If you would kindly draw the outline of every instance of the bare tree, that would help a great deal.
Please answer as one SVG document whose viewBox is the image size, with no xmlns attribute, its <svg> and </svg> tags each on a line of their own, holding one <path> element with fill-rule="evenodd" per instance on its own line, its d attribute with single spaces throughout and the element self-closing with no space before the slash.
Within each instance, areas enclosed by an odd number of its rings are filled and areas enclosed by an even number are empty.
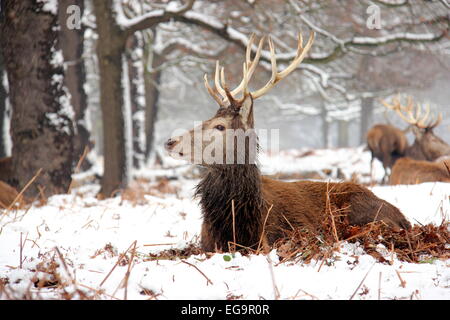
<svg viewBox="0 0 450 320">
<path fill-rule="evenodd" d="M 7 115 L 6 114 L 6 108 L 7 92 L 5 87 L 4 86 L 3 82 L 4 70 L 4 66 L 2 53 L 0 50 L 0 158 L 2 158 L 6 156 L 6 138 L 5 125 Z"/>
<path fill-rule="evenodd" d="M 65 84 L 71 95 L 71 102 L 75 115 L 74 124 L 76 129 L 74 139 L 74 161 L 78 162 L 86 147 L 92 149 L 93 145 L 90 139 L 90 133 L 88 128 L 86 119 L 87 103 L 87 97 L 83 86 L 86 81 L 86 74 L 82 56 L 84 48 L 83 42 L 85 28 L 81 21 L 76 25 L 75 22 L 69 21 L 71 12 L 70 7 L 77 6 L 80 16 L 84 9 L 84 0 L 60 0 L 58 3 L 58 18 L 60 27 L 59 36 L 59 45 L 63 52 L 65 68 Z M 88 159 L 84 159 L 81 168 L 85 170 L 92 166 Z"/>
<path fill-rule="evenodd" d="M 57 13 L 50 3 L 38 2 L 30 0 L 17 1 L 13 0 L 6 0 L 1 2 L 1 42 L 8 79 L 11 105 L 12 109 L 11 127 L 12 143 L 12 162 L 14 181 L 15 186 L 21 189 L 42 169 L 34 184 L 26 190 L 26 196 L 33 197 L 42 193 L 47 196 L 57 193 L 66 193 L 71 180 L 73 145 L 73 130 L 72 119 L 73 113 L 63 83 L 64 74 L 62 53 L 55 48 L 58 42 L 57 21 Z"/>
</svg>

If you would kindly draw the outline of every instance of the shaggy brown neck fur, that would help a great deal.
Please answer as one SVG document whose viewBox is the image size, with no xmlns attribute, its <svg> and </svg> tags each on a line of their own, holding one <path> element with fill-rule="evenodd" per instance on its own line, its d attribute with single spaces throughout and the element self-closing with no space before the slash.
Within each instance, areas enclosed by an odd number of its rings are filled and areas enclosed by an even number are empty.
<svg viewBox="0 0 450 320">
<path fill-rule="evenodd" d="M 264 202 L 262 197 L 260 171 L 254 163 L 249 165 L 217 165 L 208 167 L 204 177 L 198 185 L 196 191 L 196 195 L 201 197 L 200 202 L 203 214 L 204 222 L 202 234 L 202 247 L 208 250 L 214 251 L 214 249 L 224 250 L 228 250 L 228 242 L 233 240 L 233 219 L 232 200 L 234 200 L 235 226 L 235 233 L 236 243 L 243 246 L 255 248 L 259 241 L 262 229 L 262 217 Z"/>
</svg>

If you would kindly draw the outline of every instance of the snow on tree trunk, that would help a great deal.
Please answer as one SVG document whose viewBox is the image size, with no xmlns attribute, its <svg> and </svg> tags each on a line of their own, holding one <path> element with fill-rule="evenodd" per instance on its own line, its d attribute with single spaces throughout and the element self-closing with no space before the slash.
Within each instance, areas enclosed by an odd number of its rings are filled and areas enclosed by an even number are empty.
<svg viewBox="0 0 450 320">
<path fill-rule="evenodd" d="M 155 125 L 157 118 L 159 103 L 158 105 L 159 95 L 159 88 L 161 77 L 162 70 L 158 69 L 151 72 L 148 69 L 146 65 L 144 72 L 145 90 L 145 100 L 146 104 L 145 119 L 145 135 L 146 139 L 145 152 L 145 158 L 147 162 L 151 160 L 151 155 L 153 152 L 154 135 Z M 159 66 L 159 65 L 163 59 L 160 55 L 153 51 L 153 60 L 147 63 L 152 63 L 153 66 Z M 147 51 L 145 55 L 146 55 L 145 64 L 148 62 L 147 56 L 151 53 Z"/>
<path fill-rule="evenodd" d="M 130 128 L 126 121 L 125 112 L 129 107 L 126 103 L 128 99 L 125 99 L 124 93 L 127 93 L 124 87 L 128 82 L 123 69 L 126 65 L 126 61 L 124 57 L 125 47 L 124 36 L 116 22 L 111 7 L 111 1 L 95 1 L 93 2 L 98 34 L 97 51 L 100 75 L 100 100 L 102 112 L 103 131 L 104 141 L 104 172 L 101 185 L 100 195 L 106 197 L 113 196 L 116 191 L 127 187 L 130 177 L 130 163 L 127 156 L 130 152 L 127 147 L 127 128 Z"/>
<path fill-rule="evenodd" d="M 6 73 L 4 72 L 4 68 L 3 59 L 0 51 L 0 158 L 6 157 L 9 153 L 9 150 L 7 141 L 9 137 L 9 120 L 7 106 L 7 98 L 6 77 Z"/>
<path fill-rule="evenodd" d="M 63 85 L 64 77 L 62 52 L 56 50 L 58 40 L 57 1 L 6 0 L 1 2 L 2 35 L 1 40 L 6 70 L 8 75 L 9 94 L 12 111 L 11 119 L 13 183 L 18 189 L 22 189 L 35 175 L 42 168 L 42 172 L 35 181 L 26 191 L 25 196 L 34 197 L 40 194 L 47 196 L 67 192 L 71 180 L 73 145 L 73 112 L 67 90 Z"/>
<path fill-rule="evenodd" d="M 131 109 L 132 129 L 133 159 L 133 167 L 138 168 L 142 168 L 145 158 L 145 130 L 144 132 L 145 95 L 143 73 L 143 53 L 142 55 L 143 40 L 140 33 L 136 33 L 128 38 L 127 45 L 127 58 L 129 78 L 130 97 Z"/>
<path fill-rule="evenodd" d="M 71 101 L 75 114 L 74 157 L 75 165 L 83 154 L 85 148 L 87 147 L 91 150 L 94 146 L 90 140 L 90 132 L 88 128 L 88 123 L 86 119 L 87 101 L 87 97 L 83 86 L 86 81 L 86 75 L 84 63 L 82 58 L 84 46 L 83 44 L 85 27 L 81 22 L 75 23 L 80 19 L 84 9 L 84 0 L 59 0 L 58 14 L 58 18 L 60 22 L 59 43 L 64 55 L 65 71 L 65 83 L 71 95 Z M 92 165 L 88 159 L 84 159 L 81 169 L 85 170 L 89 169 Z M 78 11 L 72 11 L 74 5 L 80 10 Z"/>
</svg>

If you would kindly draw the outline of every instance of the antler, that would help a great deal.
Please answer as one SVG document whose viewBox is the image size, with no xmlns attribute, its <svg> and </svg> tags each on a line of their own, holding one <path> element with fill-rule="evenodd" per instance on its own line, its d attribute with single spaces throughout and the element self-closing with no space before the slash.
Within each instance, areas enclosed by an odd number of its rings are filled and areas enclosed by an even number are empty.
<svg viewBox="0 0 450 320">
<path fill-rule="evenodd" d="M 303 40 L 301 32 L 298 37 L 298 44 L 296 56 L 286 69 L 278 73 L 274 47 L 271 39 L 269 36 L 269 45 L 272 70 L 272 74 L 270 80 L 261 88 L 255 91 L 251 92 L 248 91 L 248 84 L 258 64 L 261 54 L 262 48 L 264 43 L 265 37 L 261 38 L 253 61 L 251 59 L 251 50 L 254 39 L 254 34 L 251 36 L 246 49 L 246 61 L 243 65 L 243 78 L 238 86 L 234 90 L 229 90 L 225 80 L 225 72 L 223 66 L 222 68 L 217 60 L 216 65 L 215 76 L 214 80 L 215 84 L 215 90 L 210 87 L 206 73 L 204 77 L 206 87 L 211 96 L 221 105 L 224 105 L 227 101 L 231 102 L 230 98 L 235 99 L 236 95 L 242 91 L 244 100 L 246 96 L 249 92 L 254 100 L 264 95 L 280 81 L 297 68 L 304 58 L 311 47 L 315 36 L 314 32 L 311 32 L 308 40 L 305 46 L 303 48 Z"/>
<path fill-rule="evenodd" d="M 405 121 L 410 124 L 422 129 L 433 129 L 441 123 L 442 119 L 442 112 L 437 116 L 436 120 L 427 122 L 430 114 L 430 107 L 427 103 L 425 114 L 422 115 L 422 108 L 421 104 L 417 103 L 414 105 L 413 99 L 409 96 L 407 99 L 407 105 L 403 105 L 400 101 L 398 96 L 393 99 L 393 104 L 390 104 L 385 101 L 381 101 L 383 105 L 389 109 L 393 110 Z"/>
</svg>

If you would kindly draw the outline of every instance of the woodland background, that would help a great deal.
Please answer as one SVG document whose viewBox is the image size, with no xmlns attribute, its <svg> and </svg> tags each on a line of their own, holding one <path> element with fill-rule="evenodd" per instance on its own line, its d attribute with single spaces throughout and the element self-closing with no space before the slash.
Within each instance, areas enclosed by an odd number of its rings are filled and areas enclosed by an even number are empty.
<svg viewBox="0 0 450 320">
<path fill-rule="evenodd" d="M 107 197 L 128 186 L 135 170 L 159 161 L 162 143 L 176 128 L 191 128 L 194 122 L 206 119 L 215 112 L 216 106 L 203 87 L 203 74 L 212 75 L 216 59 L 226 66 L 231 84 L 239 80 L 245 47 L 252 32 L 259 38 L 270 33 L 276 46 L 279 64 L 290 61 L 295 53 L 297 35 L 300 30 L 307 38 L 310 30 L 316 31 L 316 40 L 308 56 L 297 70 L 280 85 L 259 101 L 255 112 L 257 128 L 280 129 L 280 149 L 345 147 L 365 144 L 365 133 L 375 122 L 389 122 L 405 127 L 393 114 L 385 111 L 379 101 L 400 93 L 410 93 L 417 101 L 430 103 L 435 111 L 443 112 L 444 120 L 435 133 L 449 141 L 450 61 L 450 9 L 447 1 L 395 0 L 390 1 L 348 0 L 195 0 L 178 1 L 156 0 L 20 0 L 2 0 L 0 9 L 0 76 L 0 157 L 12 156 L 13 176 L 11 183 L 20 190 L 36 175 L 36 182 L 25 191 L 28 197 L 67 192 L 73 172 L 88 169 L 98 157 L 103 157 L 104 166 L 100 194 Z M 251 85 L 260 86 L 270 75 L 269 51 L 265 47 L 261 65 Z M 374 14 L 379 18 L 380 28 L 367 27 Z"/>
</svg>

